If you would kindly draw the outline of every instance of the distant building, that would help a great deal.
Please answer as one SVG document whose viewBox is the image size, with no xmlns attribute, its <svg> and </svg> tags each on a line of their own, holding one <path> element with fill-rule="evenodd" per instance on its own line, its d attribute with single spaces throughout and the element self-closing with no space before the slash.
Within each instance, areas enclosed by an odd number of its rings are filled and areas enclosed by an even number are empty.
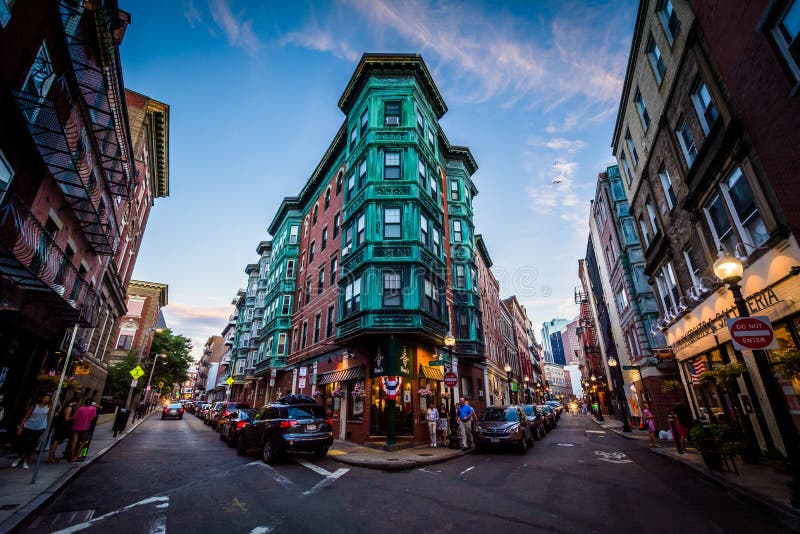
<svg viewBox="0 0 800 534">
<path fill-rule="evenodd" d="M 550 321 L 544 322 L 541 331 L 543 351 L 543 356 L 544 362 L 554 362 L 553 349 L 551 343 L 551 335 L 554 333 L 560 333 L 566 326 L 569 322 L 569 320 L 555 318 Z M 559 344 L 562 345 L 562 354 L 563 352 L 563 343 L 559 339 Z"/>
<path fill-rule="evenodd" d="M 150 355 L 150 347 L 157 328 L 162 308 L 168 304 L 168 284 L 132 280 L 128 285 L 126 306 L 128 311 L 120 320 L 115 340 L 108 359 L 109 366 L 122 360 L 130 353 L 134 354 L 138 359 L 147 359 Z"/>
</svg>

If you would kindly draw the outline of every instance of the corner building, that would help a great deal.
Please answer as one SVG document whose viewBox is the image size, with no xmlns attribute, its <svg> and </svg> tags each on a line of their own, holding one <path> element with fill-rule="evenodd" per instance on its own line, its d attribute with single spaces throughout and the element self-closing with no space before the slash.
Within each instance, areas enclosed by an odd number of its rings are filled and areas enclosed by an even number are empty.
<svg viewBox="0 0 800 534">
<path fill-rule="evenodd" d="M 478 411 L 484 406 L 485 354 L 472 205 L 477 190 L 471 178 L 478 167 L 468 148 L 451 145 L 437 122 L 448 110 L 421 56 L 365 53 L 338 103 L 346 118 L 327 151 L 298 196 L 285 199 L 269 228 L 273 241 L 273 258 L 267 278 L 266 310 L 261 330 L 261 345 L 254 373 L 266 381 L 269 400 L 291 391 L 315 396 L 329 411 L 337 438 L 366 442 L 420 442 L 428 439 L 424 413 L 431 403 L 439 405 L 451 391 L 443 386 L 443 374 L 451 369 L 460 377 L 452 396 L 468 393 Z M 390 400 L 383 386 L 385 376 L 403 379 L 395 401 Z M 444 347 L 444 337 L 450 331 L 457 341 L 451 354 Z"/>
</svg>

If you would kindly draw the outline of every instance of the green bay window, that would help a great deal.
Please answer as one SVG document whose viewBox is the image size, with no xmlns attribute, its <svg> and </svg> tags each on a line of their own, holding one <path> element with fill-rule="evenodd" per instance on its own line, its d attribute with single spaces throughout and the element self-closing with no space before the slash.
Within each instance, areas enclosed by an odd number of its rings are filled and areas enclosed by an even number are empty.
<svg viewBox="0 0 800 534">
<path fill-rule="evenodd" d="M 384 154 L 384 179 L 389 180 L 397 180 L 401 179 L 401 164 L 400 151 L 386 151 Z"/>
<path fill-rule="evenodd" d="M 392 270 L 383 273 L 383 307 L 398 307 L 402 305 L 402 292 L 401 283 L 402 277 L 401 272 Z"/>
<path fill-rule="evenodd" d="M 401 221 L 401 208 L 386 208 L 384 211 L 384 239 L 400 239 L 402 236 Z"/>
</svg>

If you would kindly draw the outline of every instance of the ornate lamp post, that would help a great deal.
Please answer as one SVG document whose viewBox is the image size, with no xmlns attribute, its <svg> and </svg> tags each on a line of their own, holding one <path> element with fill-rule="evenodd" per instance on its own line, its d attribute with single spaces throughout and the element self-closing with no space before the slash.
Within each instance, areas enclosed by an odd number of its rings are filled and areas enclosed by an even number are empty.
<svg viewBox="0 0 800 534">
<path fill-rule="evenodd" d="M 511 384 L 512 379 L 511 372 L 511 368 L 510 364 L 506 363 L 504 366 L 504 371 L 506 372 L 509 391 L 509 404 L 511 401 L 511 393 L 512 395 Z"/>
<path fill-rule="evenodd" d="M 624 392 L 624 379 L 622 375 L 622 372 L 618 365 L 618 361 L 612 356 L 608 360 L 608 364 L 613 373 L 618 375 L 614 377 L 615 391 L 619 403 L 623 426 L 623 432 L 631 432 L 632 430 L 630 423 L 630 419 L 627 407 L 627 401 Z"/>
<path fill-rule="evenodd" d="M 450 387 L 450 396 L 448 410 L 449 419 L 450 441 L 450 448 L 459 448 L 458 435 L 458 430 L 456 416 L 454 392 L 454 388 Z M 444 339 L 444 344 L 448 352 L 450 370 L 453 371 L 453 365 L 452 348 L 455 344 L 456 340 L 449 330 Z"/>
<path fill-rule="evenodd" d="M 791 503 L 794 508 L 800 508 L 800 465 L 797 434 L 794 429 L 794 423 L 767 356 L 765 350 L 753 350 L 752 354 L 766 394 L 778 424 L 779 431 L 784 441 L 788 457 L 788 468 L 791 478 L 789 485 L 791 489 Z M 744 268 L 742 262 L 735 256 L 727 253 L 724 248 L 720 247 L 717 260 L 713 266 L 714 273 L 731 291 L 739 317 L 750 317 L 750 312 L 741 290 L 739 283 L 742 278 Z"/>
<path fill-rule="evenodd" d="M 530 379 L 526 374 L 523 379 L 525 386 L 525 402 L 530 402 L 530 396 L 529 383 Z"/>
<path fill-rule="evenodd" d="M 166 359 L 167 355 L 165 354 L 155 355 L 146 388 L 146 393 L 145 404 L 149 404 L 152 394 L 151 388 L 151 384 L 154 372 L 157 362 L 161 359 Z"/>
</svg>

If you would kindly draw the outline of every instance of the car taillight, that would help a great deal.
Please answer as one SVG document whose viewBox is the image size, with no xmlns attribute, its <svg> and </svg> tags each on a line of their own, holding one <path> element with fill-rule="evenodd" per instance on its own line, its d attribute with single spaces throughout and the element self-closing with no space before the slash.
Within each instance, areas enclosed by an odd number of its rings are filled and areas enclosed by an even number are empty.
<svg viewBox="0 0 800 534">
<path fill-rule="evenodd" d="M 240 421 L 236 424 L 236 428 L 238 429 L 241 429 L 247 425 L 246 421 Z"/>
<path fill-rule="evenodd" d="M 327 420 L 327 424 L 330 426 L 332 426 L 333 422 L 331 418 L 328 418 Z"/>
<path fill-rule="evenodd" d="M 179 413 L 183 413 L 184 411 L 183 407 L 182 409 L 181 407 L 179 410 Z"/>
<path fill-rule="evenodd" d="M 163 413 L 166 413 L 168 411 L 166 407 L 164 408 L 163 409 Z"/>
<path fill-rule="evenodd" d="M 280 422 L 280 428 L 289 428 L 297 425 L 299 421 L 295 420 L 289 420 L 285 421 Z"/>
</svg>

